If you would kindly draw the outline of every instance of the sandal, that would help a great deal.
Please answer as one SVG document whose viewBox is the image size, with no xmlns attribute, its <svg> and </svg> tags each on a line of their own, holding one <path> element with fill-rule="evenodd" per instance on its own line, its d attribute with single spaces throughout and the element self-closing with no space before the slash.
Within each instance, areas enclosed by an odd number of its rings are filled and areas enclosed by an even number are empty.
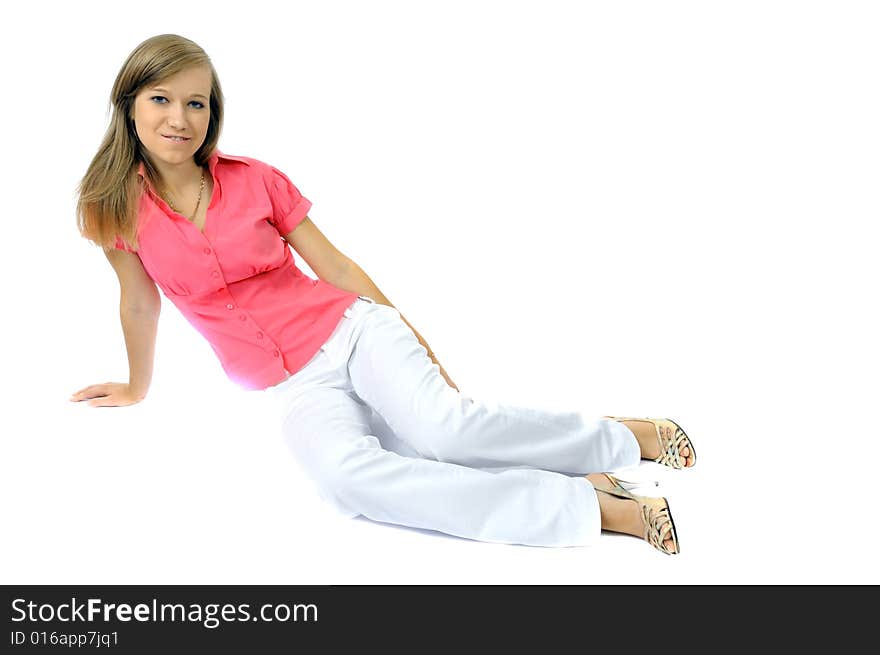
<svg viewBox="0 0 880 655">
<path fill-rule="evenodd" d="M 641 515 L 645 530 L 643 538 L 655 548 L 668 555 L 678 554 L 680 550 L 676 531 L 667 500 L 663 498 L 647 497 L 634 495 L 621 485 L 621 481 L 609 474 L 602 473 L 613 485 L 611 489 L 602 489 L 593 485 L 595 491 L 634 501 L 640 505 Z M 673 550 L 667 550 L 664 542 L 671 537 L 673 544 Z"/>
<path fill-rule="evenodd" d="M 670 419 L 632 418 L 626 417 L 604 416 L 619 422 L 626 421 L 633 421 L 650 422 L 654 427 L 660 447 L 660 455 L 652 461 L 675 469 L 692 468 L 696 463 L 696 452 L 690 439 L 679 425 Z M 689 449 L 694 462 L 689 466 L 686 465 L 686 458 L 681 455 L 681 451 L 686 445 Z M 661 428 L 669 428 L 673 433 L 671 437 L 663 436 Z"/>
</svg>

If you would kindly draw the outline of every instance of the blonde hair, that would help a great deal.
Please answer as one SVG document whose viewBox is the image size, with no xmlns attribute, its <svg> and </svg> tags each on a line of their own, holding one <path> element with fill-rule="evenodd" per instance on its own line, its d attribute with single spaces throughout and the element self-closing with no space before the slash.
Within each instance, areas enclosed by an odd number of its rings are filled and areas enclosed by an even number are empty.
<svg viewBox="0 0 880 655">
<path fill-rule="evenodd" d="M 159 173 L 151 164 L 137 134 L 132 114 L 135 97 L 144 86 L 157 84 L 190 67 L 206 66 L 211 71 L 210 111 L 209 124 L 204 142 L 194 156 L 196 165 L 204 166 L 216 148 L 222 127 L 224 99 L 218 77 L 209 57 L 201 47 L 189 39 L 173 34 L 161 34 L 145 40 L 131 52 L 118 73 L 111 92 L 112 117 L 104 137 L 85 174 L 75 190 L 78 197 L 76 209 L 78 227 L 81 235 L 106 249 L 113 248 L 118 236 L 133 249 L 137 249 L 137 223 L 140 198 L 146 187 L 136 172 L 142 161 L 149 181 L 155 186 L 162 181 Z"/>
</svg>

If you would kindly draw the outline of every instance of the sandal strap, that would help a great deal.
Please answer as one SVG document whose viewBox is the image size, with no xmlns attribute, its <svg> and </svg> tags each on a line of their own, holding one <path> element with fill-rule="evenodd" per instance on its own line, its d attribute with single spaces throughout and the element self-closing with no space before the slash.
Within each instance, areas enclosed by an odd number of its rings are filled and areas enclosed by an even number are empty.
<svg viewBox="0 0 880 655">
<path fill-rule="evenodd" d="M 677 469 L 687 468 L 685 458 L 681 455 L 681 451 L 686 445 L 690 450 L 691 454 L 695 459 L 696 455 L 692 442 L 676 422 L 669 419 L 658 419 L 611 416 L 603 416 L 619 422 L 630 421 L 650 422 L 654 427 L 660 448 L 660 455 L 651 461 Z M 660 426 L 665 423 L 670 423 L 674 429 L 673 436 L 668 439 L 661 436 Z"/>
<path fill-rule="evenodd" d="M 677 469 L 685 468 L 686 463 L 684 458 L 681 454 L 681 450 L 686 446 L 693 452 L 693 448 L 689 439 L 682 429 L 673 423 L 674 431 L 671 438 L 662 437 L 660 428 L 662 422 L 651 420 L 655 427 L 661 451 L 660 455 L 652 461 Z"/>
<path fill-rule="evenodd" d="M 668 506 L 658 510 L 648 505 L 642 505 L 642 515 L 645 525 L 645 534 L 644 539 L 657 549 L 667 554 L 672 554 L 677 551 L 677 540 L 669 511 Z M 672 538 L 675 550 L 671 552 L 666 549 L 663 542 L 668 538 Z"/>
<path fill-rule="evenodd" d="M 645 529 L 643 537 L 649 544 L 666 554 L 674 554 L 678 552 L 678 543 L 674 525 L 669 511 L 668 504 L 665 498 L 658 500 L 664 504 L 662 508 L 657 508 L 658 498 L 636 496 L 623 487 L 620 480 L 605 472 L 604 476 L 614 485 L 609 489 L 594 487 L 595 491 L 622 498 L 635 501 L 640 507 L 641 516 Z M 674 546 L 674 550 L 670 552 L 665 547 L 663 542 L 671 536 Z"/>
<path fill-rule="evenodd" d="M 636 500 L 636 498 L 631 492 L 621 485 L 618 479 L 606 473 L 603 473 L 604 477 L 608 479 L 611 484 L 613 485 L 611 489 L 602 489 L 594 486 L 594 489 L 613 496 L 632 500 Z"/>
</svg>

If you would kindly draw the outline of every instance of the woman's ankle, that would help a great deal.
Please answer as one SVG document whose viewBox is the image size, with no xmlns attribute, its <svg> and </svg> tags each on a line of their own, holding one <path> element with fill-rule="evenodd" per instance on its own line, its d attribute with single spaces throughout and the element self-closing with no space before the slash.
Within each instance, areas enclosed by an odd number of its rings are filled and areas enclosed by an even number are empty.
<svg viewBox="0 0 880 655">
<path fill-rule="evenodd" d="M 623 533 L 641 537 L 643 532 L 639 503 L 629 499 L 620 498 L 601 492 L 600 489 L 609 487 L 608 480 L 600 474 L 591 474 L 586 477 L 595 488 L 600 510 L 601 524 L 601 529 L 613 532 Z"/>
</svg>

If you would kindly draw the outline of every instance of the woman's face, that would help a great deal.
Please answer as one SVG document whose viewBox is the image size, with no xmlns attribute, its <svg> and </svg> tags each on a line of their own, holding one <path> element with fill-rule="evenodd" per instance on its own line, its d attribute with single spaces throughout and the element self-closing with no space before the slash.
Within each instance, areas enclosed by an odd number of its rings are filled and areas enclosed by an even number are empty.
<svg viewBox="0 0 880 655">
<path fill-rule="evenodd" d="M 133 116 L 138 137 L 149 153 L 153 162 L 161 168 L 162 163 L 172 165 L 182 163 L 191 158 L 203 143 L 208 129 L 210 112 L 209 100 L 212 77 L 208 67 L 192 67 L 155 84 L 146 85 L 135 97 Z M 188 137 L 182 141 L 171 140 L 168 136 Z"/>
</svg>

